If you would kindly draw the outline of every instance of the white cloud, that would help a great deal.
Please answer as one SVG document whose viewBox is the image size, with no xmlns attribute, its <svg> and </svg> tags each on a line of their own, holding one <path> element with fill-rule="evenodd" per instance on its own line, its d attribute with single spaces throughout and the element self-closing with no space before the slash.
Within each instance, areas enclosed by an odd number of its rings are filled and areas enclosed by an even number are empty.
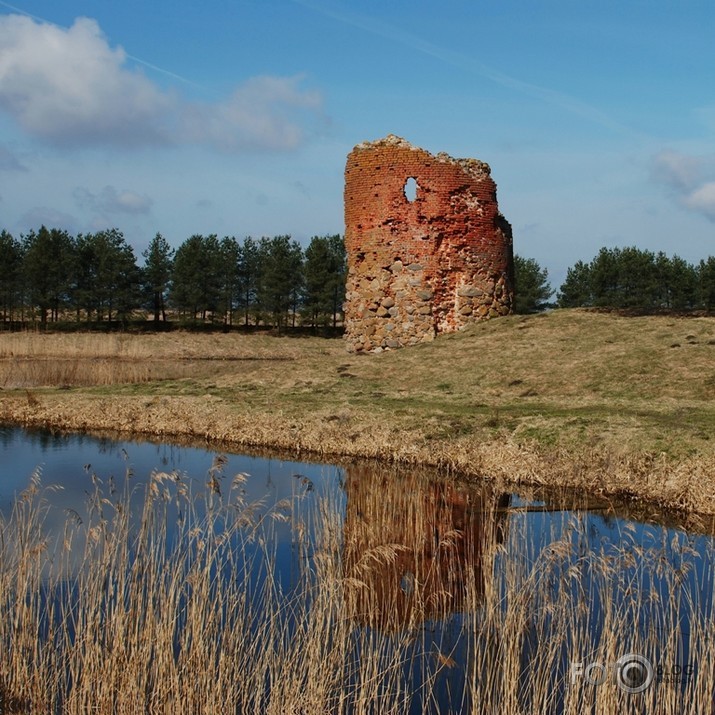
<svg viewBox="0 0 715 715">
<path fill-rule="evenodd" d="M 0 18 L 0 106 L 28 133 L 58 144 L 88 144 L 106 142 L 123 145 L 157 141 L 166 136 L 163 120 L 174 101 L 169 95 L 163 93 L 141 74 L 124 68 L 125 54 L 121 48 L 111 49 L 95 20 L 80 18 L 67 30 L 51 24 L 37 22 L 27 17 L 11 15 Z"/>
<path fill-rule="evenodd" d="M 73 195 L 79 206 L 103 214 L 114 214 L 118 213 L 129 214 L 148 214 L 154 201 L 150 197 L 127 190 L 118 191 L 115 187 L 109 185 L 104 187 L 100 193 L 95 194 L 84 188 L 78 187 L 73 191 Z"/>
<path fill-rule="evenodd" d="M 711 221 L 715 222 L 715 181 L 710 181 L 702 185 L 684 197 L 683 202 L 686 206 L 708 217 Z"/>
<path fill-rule="evenodd" d="M 670 150 L 664 150 L 654 157 L 652 167 L 652 174 L 655 180 L 669 187 L 676 202 L 683 208 L 703 215 L 711 221 L 715 222 L 715 160 L 711 157 L 698 157 L 684 154 Z"/>
<path fill-rule="evenodd" d="M 302 89 L 302 77 L 259 77 L 248 80 L 226 100 L 213 103 L 192 103 L 175 93 L 162 90 L 142 73 L 127 64 L 127 55 L 121 47 L 111 47 L 96 21 L 79 17 L 69 29 L 18 15 L 0 16 L 0 110 L 10 115 L 27 134 L 60 146 L 110 145 L 137 146 L 149 144 L 187 142 L 206 144 L 225 150 L 264 149 L 283 150 L 295 148 L 305 137 L 305 125 L 321 113 L 322 99 L 319 93 Z"/>
<path fill-rule="evenodd" d="M 300 121 L 301 112 L 315 113 L 320 111 L 322 100 L 320 94 L 314 91 L 302 91 L 299 85 L 303 77 L 279 77 L 263 76 L 250 79 L 242 86 L 235 90 L 229 99 L 215 104 L 196 104 L 186 106 L 179 131 L 186 141 L 207 142 L 222 150 L 232 151 L 258 147 L 276 150 L 293 149 L 304 140 L 304 130 Z"/>
<path fill-rule="evenodd" d="M 655 179 L 672 187 L 679 190 L 689 190 L 696 184 L 701 174 L 701 160 L 695 157 L 686 155 L 670 150 L 663 150 L 656 155 L 653 160 L 652 172 Z"/>
</svg>

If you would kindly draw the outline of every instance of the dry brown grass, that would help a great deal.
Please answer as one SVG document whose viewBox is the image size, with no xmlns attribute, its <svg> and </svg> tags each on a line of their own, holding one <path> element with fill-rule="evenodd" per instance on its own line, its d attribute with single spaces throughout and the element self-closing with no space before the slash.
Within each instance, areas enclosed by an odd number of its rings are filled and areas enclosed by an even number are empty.
<svg viewBox="0 0 715 715">
<path fill-rule="evenodd" d="M 485 323 L 410 349 L 374 355 L 348 355 L 340 340 L 229 334 L 203 335 L 176 333 L 146 336 L 0 335 L 0 403 L 0 421 L 70 430 L 107 429 L 232 444 L 235 448 L 266 447 L 327 456 L 360 456 L 445 466 L 474 475 L 510 478 L 518 482 L 568 485 L 603 493 L 627 495 L 687 511 L 715 512 L 715 318 L 626 317 L 566 309 L 539 316 L 514 316 Z M 74 380 L 52 375 L 49 365 L 67 357 L 73 362 Z M 45 378 L 12 378 L 35 361 L 47 363 Z M 107 360 L 104 376 L 93 373 Z"/>
<path fill-rule="evenodd" d="M 58 333 L 49 335 L 36 332 L 0 333 L 0 387 L 4 389 L 47 387 L 108 386 L 190 378 L 206 378 L 227 371 L 223 363 L 234 363 L 248 360 L 291 361 L 295 354 L 281 346 L 279 351 L 266 338 L 219 334 L 199 335 L 188 333 L 146 334 L 116 334 Z"/>
<path fill-rule="evenodd" d="M 241 498 L 241 479 L 223 478 L 216 464 L 205 493 L 192 494 L 187 482 L 174 474 L 153 473 L 140 519 L 132 519 L 127 499 L 96 491 L 92 517 L 82 524 L 71 516 L 56 548 L 42 527 L 49 504 L 37 477 L 19 499 L 11 516 L 0 521 L 0 697 L 19 712 L 114 713 L 384 713 L 405 714 L 416 701 L 420 712 L 519 715 L 528 713 L 641 712 L 686 715 L 708 712 L 715 696 L 713 606 L 688 578 L 697 556 L 685 539 L 643 547 L 627 526 L 615 551 L 601 551 L 581 515 L 550 535 L 545 548 L 526 558 L 532 522 L 522 512 L 510 513 L 493 490 L 474 491 L 451 483 L 435 482 L 416 471 L 400 474 L 387 470 L 347 472 L 348 512 L 344 522 L 331 496 L 317 498 L 304 521 L 284 504 L 262 513 Z M 644 656 L 667 673 L 692 663 L 696 673 L 679 687 L 659 682 L 637 696 L 623 691 L 612 676 L 598 688 L 571 676 L 570 661 L 611 663 L 629 651 Z M 272 520 L 292 518 L 297 589 L 283 589 L 276 578 L 251 579 L 259 565 L 273 574 Z M 456 652 L 434 635 L 433 624 L 458 612 L 464 648 Z M 447 708 L 438 690 L 440 681 L 461 669 L 465 678 Z M 706 586 L 712 578 L 713 552 L 707 553 Z M 175 525 L 174 505 L 180 505 L 185 518 Z"/>
<path fill-rule="evenodd" d="M 0 332 L 0 360 L 10 357 L 21 358 L 32 358 L 39 357 L 67 359 L 72 358 L 108 358 L 132 360 L 193 360 L 287 359 L 298 354 L 300 349 L 293 350 L 281 340 L 276 340 L 265 334 L 249 335 L 234 333 L 209 333 L 175 332 L 136 334 L 124 333 L 48 333 L 27 331 L 16 333 Z M 304 339 L 296 339 L 296 343 L 305 343 Z"/>
</svg>

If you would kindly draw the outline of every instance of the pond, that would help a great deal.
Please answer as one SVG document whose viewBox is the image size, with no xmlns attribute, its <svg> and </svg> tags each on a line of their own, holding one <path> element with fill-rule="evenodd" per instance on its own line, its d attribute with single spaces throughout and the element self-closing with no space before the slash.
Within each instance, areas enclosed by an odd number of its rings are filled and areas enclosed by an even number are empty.
<svg viewBox="0 0 715 715">
<path fill-rule="evenodd" d="M 506 490 L 489 483 L 467 484 L 426 470 L 367 463 L 336 466 L 212 452 L 207 449 L 0 429 L 0 712 L 130 712 L 461 713 L 702 712 L 711 708 L 715 694 L 713 627 L 713 538 L 705 528 L 698 533 L 636 517 L 625 507 L 583 495 Z"/>
</svg>

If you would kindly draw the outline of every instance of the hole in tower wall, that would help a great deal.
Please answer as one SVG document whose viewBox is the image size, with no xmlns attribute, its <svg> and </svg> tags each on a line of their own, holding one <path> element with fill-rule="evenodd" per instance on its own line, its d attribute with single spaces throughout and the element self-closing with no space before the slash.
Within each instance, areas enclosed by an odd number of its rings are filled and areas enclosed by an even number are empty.
<svg viewBox="0 0 715 715">
<path fill-rule="evenodd" d="M 406 182 L 403 188 L 404 194 L 408 202 L 414 202 L 417 196 L 417 191 L 419 187 L 418 183 L 414 177 L 409 177 Z"/>
</svg>

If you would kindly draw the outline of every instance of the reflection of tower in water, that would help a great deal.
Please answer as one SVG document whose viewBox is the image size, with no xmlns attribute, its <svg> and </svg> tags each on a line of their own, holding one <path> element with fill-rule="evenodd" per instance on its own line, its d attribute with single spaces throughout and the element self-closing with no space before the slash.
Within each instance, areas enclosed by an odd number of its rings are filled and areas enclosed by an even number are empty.
<svg viewBox="0 0 715 715">
<path fill-rule="evenodd" d="M 445 481 L 414 470 L 397 473 L 394 468 L 356 465 L 346 469 L 347 510 L 344 525 L 343 567 L 346 580 L 346 599 L 350 614 L 360 623 L 390 629 L 399 629 L 472 609 L 481 602 L 490 568 L 486 565 L 488 552 L 494 545 L 501 542 L 506 524 L 504 508 L 509 504 L 510 494 L 501 495 L 486 487 L 472 487 L 449 480 Z"/>
</svg>

